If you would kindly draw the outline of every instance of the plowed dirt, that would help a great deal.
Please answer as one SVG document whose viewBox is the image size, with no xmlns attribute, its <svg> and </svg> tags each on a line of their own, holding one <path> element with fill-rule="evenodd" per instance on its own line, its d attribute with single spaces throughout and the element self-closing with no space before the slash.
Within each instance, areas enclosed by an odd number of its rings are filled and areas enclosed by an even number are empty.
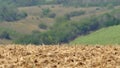
<svg viewBox="0 0 120 68">
<path fill-rule="evenodd" d="M 60 46 L 55 45 L 53 46 L 39 46 L 29 45 L 25 46 L 19 45 L 1 45 L 0 48 L 0 68 L 120 68 L 120 46 L 83 46 L 85 45 L 77 46 L 70 46 L 66 45 Z"/>
</svg>

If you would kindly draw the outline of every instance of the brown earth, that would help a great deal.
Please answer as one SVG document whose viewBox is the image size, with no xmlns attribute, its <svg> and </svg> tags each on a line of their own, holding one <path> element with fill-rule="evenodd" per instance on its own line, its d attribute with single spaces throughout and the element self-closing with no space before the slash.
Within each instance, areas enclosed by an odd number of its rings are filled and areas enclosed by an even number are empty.
<svg viewBox="0 0 120 68">
<path fill-rule="evenodd" d="M 0 68 L 120 68 L 120 46 L 83 46 L 85 45 L 77 46 L 70 46 L 66 45 L 60 46 L 39 46 L 29 45 L 25 46 L 19 45 L 1 45 L 0 48 Z"/>
</svg>

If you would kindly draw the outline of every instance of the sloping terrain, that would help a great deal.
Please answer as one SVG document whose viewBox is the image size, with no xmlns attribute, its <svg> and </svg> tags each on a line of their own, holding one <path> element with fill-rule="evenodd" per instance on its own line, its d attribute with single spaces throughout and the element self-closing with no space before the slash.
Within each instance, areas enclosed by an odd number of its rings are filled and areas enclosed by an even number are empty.
<svg viewBox="0 0 120 68">
<path fill-rule="evenodd" d="M 51 46 L 38 46 L 30 45 L 26 46 L 18 45 L 1 45 L 0 48 L 0 68 L 120 68 L 120 46 L 98 46 L 100 45 L 94 46 L 84 46 L 86 45 L 76 46 L 61 45 Z"/>
<path fill-rule="evenodd" d="M 22 33 L 29 34 L 33 31 L 35 30 L 40 31 L 44 31 L 44 30 L 39 28 L 38 25 L 41 23 L 45 23 L 48 27 L 53 26 L 51 25 L 55 23 L 55 19 L 57 18 L 40 17 L 40 16 L 42 13 L 42 9 L 48 8 L 52 11 L 51 12 L 56 14 L 56 17 L 63 16 L 65 15 L 63 14 L 69 13 L 75 11 L 80 11 L 82 10 L 86 12 L 86 14 L 84 15 L 73 17 L 72 20 L 74 20 L 79 21 L 81 17 L 85 17 L 93 15 L 91 14 L 99 13 L 103 11 L 107 12 L 106 11 L 106 10 L 102 8 L 99 9 L 101 10 L 96 10 L 97 7 L 83 8 L 68 7 L 64 7 L 60 5 L 53 5 L 55 7 L 52 7 L 52 5 L 42 5 L 44 6 L 36 6 L 24 7 L 20 7 L 19 10 L 20 11 L 26 12 L 28 15 L 26 18 L 18 21 L 10 22 L 0 22 L 0 27 L 8 28 L 19 32 Z M 90 13 L 91 15 L 89 15 Z"/>
<path fill-rule="evenodd" d="M 106 28 L 101 29 L 88 35 L 78 37 L 78 38 L 71 42 L 73 44 L 120 44 L 120 25 L 116 26 L 113 26 Z"/>
</svg>

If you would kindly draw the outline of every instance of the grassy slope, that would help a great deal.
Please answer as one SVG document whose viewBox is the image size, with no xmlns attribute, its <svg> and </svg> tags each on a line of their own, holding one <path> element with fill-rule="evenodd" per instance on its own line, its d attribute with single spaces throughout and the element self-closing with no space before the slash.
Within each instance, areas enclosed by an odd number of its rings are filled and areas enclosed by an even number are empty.
<svg viewBox="0 0 120 68">
<path fill-rule="evenodd" d="M 89 17 L 85 15 L 87 15 L 92 14 L 102 12 L 100 11 L 105 11 L 105 9 L 101 8 L 100 10 L 96 10 L 96 7 L 82 8 L 69 7 L 65 7 L 58 5 L 54 5 L 54 7 L 51 6 L 53 5 L 44 5 L 42 6 L 36 6 L 24 7 L 20 7 L 19 10 L 22 11 L 26 12 L 28 15 L 28 17 L 24 19 L 18 21 L 10 22 L 0 22 L 0 27 L 3 28 L 12 29 L 10 30 L 16 31 L 22 34 L 29 34 L 34 30 L 43 31 L 45 31 L 41 29 L 37 26 L 41 23 L 45 23 L 49 26 L 53 26 L 51 25 L 55 22 L 54 19 L 45 17 L 46 18 L 40 18 L 40 15 L 43 8 L 50 8 L 50 9 L 52 12 L 57 14 L 57 16 L 62 16 L 67 13 L 69 13 L 74 11 L 78 11 L 82 10 L 87 12 L 85 13 L 87 14 L 79 16 L 71 18 L 73 19 L 71 20 L 76 20 L 76 21 L 78 20 L 79 21 L 81 17 Z M 11 42 L 10 40 L 0 40 L 0 43 L 4 43 L 4 41 L 6 41 L 5 43 L 10 41 Z M 93 12 L 94 10 L 94 13 Z"/>
<path fill-rule="evenodd" d="M 101 29 L 86 36 L 83 36 L 79 37 L 70 43 L 73 44 L 120 44 L 120 25 L 116 26 L 114 26 L 106 28 Z"/>
<path fill-rule="evenodd" d="M 55 5 L 52 9 L 51 5 L 44 5 L 42 6 L 38 7 L 40 6 L 23 7 L 19 8 L 20 11 L 23 11 L 28 13 L 28 17 L 22 20 L 13 22 L 8 22 L 0 23 L 0 27 L 4 27 L 7 28 L 5 27 L 12 29 L 21 33 L 26 33 L 26 34 L 30 33 L 34 30 L 43 31 L 41 28 L 40 30 L 38 26 L 40 22 L 41 23 L 45 23 L 49 26 L 53 24 L 54 23 L 54 19 L 50 18 L 45 18 L 47 17 L 43 18 L 40 18 L 40 13 L 41 15 L 42 8 L 50 8 L 51 11 L 57 14 L 57 16 L 61 16 L 62 14 L 62 16 L 67 13 L 69 13 L 73 11 L 76 11 L 83 10 L 87 12 L 87 14 L 81 16 L 77 16 L 77 18 L 75 17 L 71 20 L 78 20 L 82 17 L 88 17 L 86 15 L 90 14 L 94 14 L 93 13 L 94 10 L 94 13 L 98 13 L 102 11 L 106 11 L 102 9 L 101 10 L 97 10 L 96 12 L 96 7 L 85 8 L 81 8 L 69 7 L 63 7 L 59 5 Z"/>
</svg>

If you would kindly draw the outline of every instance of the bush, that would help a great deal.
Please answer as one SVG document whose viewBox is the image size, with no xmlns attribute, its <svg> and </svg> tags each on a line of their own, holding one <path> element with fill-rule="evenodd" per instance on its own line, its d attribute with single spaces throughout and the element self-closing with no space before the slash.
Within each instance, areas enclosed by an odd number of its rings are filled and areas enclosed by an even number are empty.
<svg viewBox="0 0 120 68">
<path fill-rule="evenodd" d="M 37 44 L 35 45 L 41 44 L 40 39 L 38 36 L 32 35 L 26 35 L 14 41 L 16 44 Z"/>
<path fill-rule="evenodd" d="M 15 31 L 11 29 L 7 28 L 0 27 L 0 38 L 4 39 L 8 39 L 13 40 L 18 38 L 22 36 L 22 34 Z"/>
<path fill-rule="evenodd" d="M 16 20 L 19 20 L 24 18 L 28 16 L 26 12 L 19 12 L 16 17 Z"/>
<path fill-rule="evenodd" d="M 41 13 L 40 17 L 44 17 L 55 18 L 56 16 L 56 14 L 51 12 L 52 11 L 48 8 L 44 8 L 43 10 L 42 8 L 42 15 Z"/>
<path fill-rule="evenodd" d="M 39 26 L 39 28 L 43 29 L 47 29 L 47 25 L 44 23 L 40 23 Z"/>
<path fill-rule="evenodd" d="M 115 7 L 111 4 L 108 4 L 106 8 L 109 9 L 113 9 Z"/>
<path fill-rule="evenodd" d="M 102 8 L 97 7 L 96 10 L 100 10 Z"/>
<path fill-rule="evenodd" d="M 44 8 L 43 10 L 42 8 L 42 13 L 45 17 L 46 16 L 52 11 L 48 8 Z"/>
<path fill-rule="evenodd" d="M 72 17 L 79 16 L 85 14 L 85 11 L 76 11 L 72 12 L 64 15 L 70 18 Z"/>
<path fill-rule="evenodd" d="M 50 18 L 55 18 L 56 16 L 56 14 L 54 13 L 49 13 L 48 16 Z"/>
<path fill-rule="evenodd" d="M 5 31 L 0 34 L 0 39 L 11 39 L 9 33 Z"/>
<path fill-rule="evenodd" d="M 62 16 L 60 17 L 56 17 L 55 21 L 57 22 L 55 23 L 60 23 L 65 22 L 71 19 L 67 16 Z"/>
<path fill-rule="evenodd" d="M 32 33 L 35 34 L 42 33 L 38 30 L 33 30 Z"/>
<path fill-rule="evenodd" d="M 0 21 L 9 21 L 7 22 L 19 20 L 26 17 L 28 15 L 24 12 L 23 14 L 23 12 L 19 12 L 17 8 L 12 5 L 1 5 L 0 8 L 1 9 L 0 12 Z"/>
</svg>

